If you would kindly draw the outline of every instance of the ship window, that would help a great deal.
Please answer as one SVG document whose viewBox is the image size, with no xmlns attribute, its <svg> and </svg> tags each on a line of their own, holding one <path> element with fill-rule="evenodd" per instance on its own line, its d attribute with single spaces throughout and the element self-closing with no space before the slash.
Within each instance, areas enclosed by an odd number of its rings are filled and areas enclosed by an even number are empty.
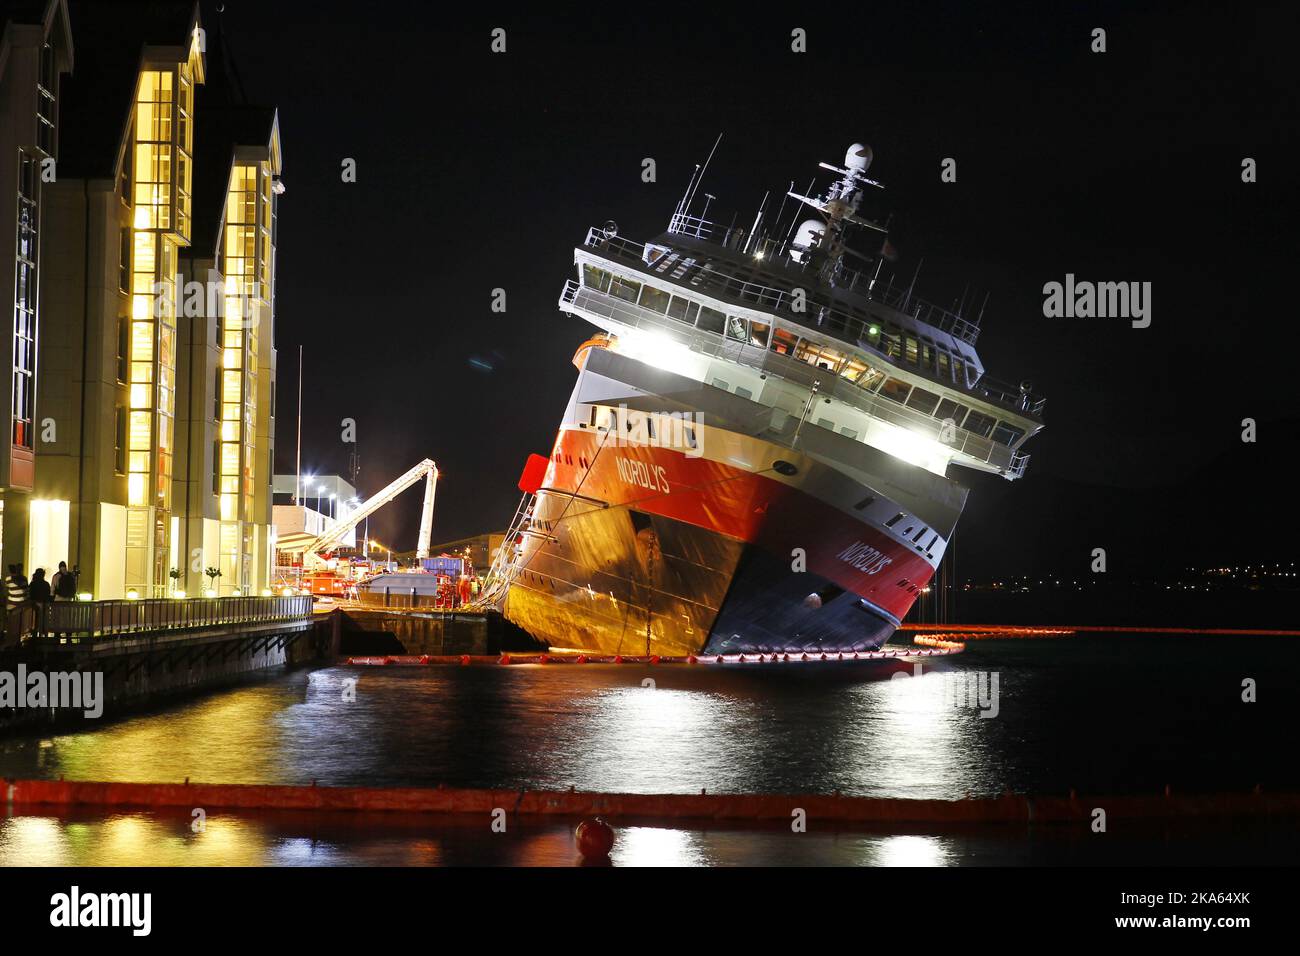
<svg viewBox="0 0 1300 956">
<path fill-rule="evenodd" d="M 954 373 L 956 381 L 961 387 L 966 387 L 968 383 L 966 382 L 965 375 L 964 364 L 962 359 L 954 355 L 952 358 Z"/>
<path fill-rule="evenodd" d="M 928 529 L 923 525 L 920 530 L 913 537 L 913 542 L 918 542 Z"/>
<path fill-rule="evenodd" d="M 955 426 L 960 426 L 965 415 L 968 410 L 967 408 L 950 399 L 943 399 L 933 413 L 934 417 L 943 421 L 952 420 Z"/>
<path fill-rule="evenodd" d="M 950 357 L 948 353 L 944 351 L 939 351 L 937 357 L 939 378 L 946 380 L 951 380 L 951 368 Z"/>
<path fill-rule="evenodd" d="M 789 331 L 778 327 L 773 332 L 770 348 L 774 352 L 787 355 L 793 353 L 797 342 L 797 337 Z"/>
<path fill-rule="evenodd" d="M 770 326 L 765 323 L 755 321 L 751 321 L 749 343 L 760 348 L 766 348 L 770 332 Z"/>
<path fill-rule="evenodd" d="M 931 369 L 934 367 L 934 360 L 935 350 L 932 344 L 923 341 L 921 345 L 921 363 L 924 368 Z"/>
<path fill-rule="evenodd" d="M 912 392 L 906 404 L 909 407 L 917 409 L 927 414 L 932 413 L 940 401 L 939 396 L 926 390 L 916 387 Z"/>
<path fill-rule="evenodd" d="M 796 358 L 826 370 L 834 370 L 844 361 L 845 357 L 843 353 L 809 340 L 805 339 L 800 342 L 796 352 Z"/>
<path fill-rule="evenodd" d="M 736 316 L 729 316 L 727 322 L 727 336 L 731 339 L 742 342 L 747 341 L 748 335 L 747 336 L 746 322 L 743 318 Z"/>
<path fill-rule="evenodd" d="M 863 511 L 872 504 L 875 500 L 874 496 L 867 496 L 853 506 L 855 510 Z"/>
<path fill-rule="evenodd" d="M 995 423 L 995 418 L 976 411 L 972 410 L 967 417 L 964 425 L 965 429 L 974 433 L 982 437 L 988 437 Z"/>
<path fill-rule="evenodd" d="M 932 552 L 936 544 L 939 539 L 939 535 L 935 533 L 928 544 L 925 549 L 928 552 Z"/>
<path fill-rule="evenodd" d="M 729 384 L 725 381 L 719 378 L 714 378 L 711 383 L 713 387 L 719 388 L 723 390 L 729 390 Z"/>
<path fill-rule="evenodd" d="M 846 427 L 841 427 L 839 432 L 843 435 L 851 439 L 856 440 L 858 436 L 858 432 L 856 430 Z"/>
<path fill-rule="evenodd" d="M 695 303 L 677 296 L 673 296 L 669 304 L 667 313 L 669 317 L 693 325 L 700 307 Z"/>
<path fill-rule="evenodd" d="M 584 264 L 583 269 L 583 281 L 585 286 L 603 292 L 608 292 L 610 281 L 610 274 L 603 270 L 588 264 Z"/>
<path fill-rule="evenodd" d="M 918 360 L 918 340 L 913 336 L 907 334 L 904 338 L 904 357 L 906 362 L 913 365 L 917 364 Z"/>
<path fill-rule="evenodd" d="M 1025 434 L 1024 430 L 1013 426 L 1005 422 L 999 422 L 992 432 L 992 440 L 1008 446 L 1014 445 Z"/>
<path fill-rule="evenodd" d="M 891 528 L 905 517 L 905 514 L 900 512 L 886 522 L 884 526 Z"/>
<path fill-rule="evenodd" d="M 849 356 L 841 370 L 841 375 L 850 381 L 857 381 L 864 372 L 868 371 L 868 367 L 860 360 L 853 356 Z"/>
<path fill-rule="evenodd" d="M 857 384 L 868 391 L 874 392 L 886 378 L 885 373 L 875 368 L 868 367 L 864 373 L 857 379 Z"/>
<path fill-rule="evenodd" d="M 751 399 L 753 394 L 750 389 L 738 386 L 735 391 L 735 394 L 740 397 L 746 399 Z"/>
<path fill-rule="evenodd" d="M 898 358 L 900 354 L 899 336 L 893 331 L 882 334 L 880 348 L 885 355 L 890 358 Z"/>
<path fill-rule="evenodd" d="M 610 293 L 616 297 L 632 303 L 637 302 L 641 288 L 641 284 L 616 275 L 611 277 Z"/>
<path fill-rule="evenodd" d="M 666 314 L 671 297 L 669 293 L 647 284 L 642 290 L 640 304 L 644 307 L 660 314 Z"/>
<path fill-rule="evenodd" d="M 716 334 L 722 333 L 726 317 L 722 312 L 706 307 L 701 307 L 697 323 L 697 327 L 702 330 Z"/>
<path fill-rule="evenodd" d="M 831 420 L 823 418 L 816 421 L 818 425 L 831 431 L 835 431 L 835 425 Z"/>
<path fill-rule="evenodd" d="M 880 391 L 881 395 L 901 404 L 905 402 L 911 387 L 907 382 L 894 378 L 889 378 L 885 382 Z"/>
</svg>

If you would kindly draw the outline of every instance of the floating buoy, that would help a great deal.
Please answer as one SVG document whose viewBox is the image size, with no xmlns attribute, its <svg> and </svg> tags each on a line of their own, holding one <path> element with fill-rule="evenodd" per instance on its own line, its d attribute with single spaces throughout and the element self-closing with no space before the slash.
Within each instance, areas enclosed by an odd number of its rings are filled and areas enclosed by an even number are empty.
<svg viewBox="0 0 1300 956">
<path fill-rule="evenodd" d="M 614 830 L 600 816 L 583 820 L 577 827 L 574 835 L 577 848 L 581 856 L 587 860 L 598 860 L 608 856 L 613 847 L 615 838 Z"/>
</svg>

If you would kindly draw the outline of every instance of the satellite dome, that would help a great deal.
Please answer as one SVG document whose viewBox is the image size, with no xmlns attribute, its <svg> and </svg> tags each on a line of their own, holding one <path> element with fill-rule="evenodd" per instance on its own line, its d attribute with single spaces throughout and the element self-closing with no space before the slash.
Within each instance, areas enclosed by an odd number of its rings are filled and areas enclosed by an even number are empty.
<svg viewBox="0 0 1300 956">
<path fill-rule="evenodd" d="M 809 251 L 817 245 L 826 228 L 825 224 L 821 220 L 815 219 L 809 219 L 800 224 L 796 232 L 789 254 L 794 261 L 801 264 L 805 262 L 809 255 Z"/>
<path fill-rule="evenodd" d="M 864 173 L 868 169 L 873 159 L 873 152 L 870 146 L 860 143 L 855 143 L 848 148 L 845 157 L 845 167 L 853 172 Z"/>
</svg>

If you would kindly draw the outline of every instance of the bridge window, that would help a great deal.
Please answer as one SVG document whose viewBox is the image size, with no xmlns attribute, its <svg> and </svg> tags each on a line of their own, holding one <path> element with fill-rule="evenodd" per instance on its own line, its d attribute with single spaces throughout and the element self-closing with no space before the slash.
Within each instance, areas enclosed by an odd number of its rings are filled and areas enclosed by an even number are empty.
<svg viewBox="0 0 1300 956">
<path fill-rule="evenodd" d="M 964 363 L 962 359 L 954 355 L 952 359 L 954 374 L 957 384 L 966 388 L 968 384 L 966 380 Z"/>
<path fill-rule="evenodd" d="M 611 278 L 610 273 L 589 264 L 583 264 L 583 286 L 602 292 L 608 292 Z"/>
<path fill-rule="evenodd" d="M 1016 427 L 1005 422 L 999 422 L 992 432 L 992 440 L 1008 446 L 1014 446 L 1025 434 L 1024 430 Z"/>
<path fill-rule="evenodd" d="M 889 378 L 884 383 L 880 391 L 881 395 L 901 404 L 906 402 L 907 397 L 911 387 L 907 382 L 894 378 Z"/>
<path fill-rule="evenodd" d="M 649 285 L 645 285 L 641 294 L 640 303 L 643 307 L 661 314 L 666 314 L 671 297 L 669 293 Z"/>
<path fill-rule="evenodd" d="M 765 323 L 754 321 L 750 321 L 750 336 L 749 340 L 750 344 L 762 348 L 766 348 L 770 333 L 770 326 Z"/>
<path fill-rule="evenodd" d="M 940 350 L 937 354 L 937 366 L 938 376 L 945 381 L 951 381 L 952 375 L 952 371 L 950 357 L 947 352 Z"/>
<path fill-rule="evenodd" d="M 803 338 L 796 349 L 795 357 L 807 363 L 832 372 L 839 367 L 845 358 L 844 354 L 838 351 Z"/>
<path fill-rule="evenodd" d="M 972 410 L 966 418 L 964 428 L 982 437 L 988 437 L 996 422 L 995 418 L 976 411 Z"/>
<path fill-rule="evenodd" d="M 943 399 L 933 413 L 934 417 L 943 421 L 951 419 L 955 425 L 960 426 L 968 410 L 967 408 L 950 399 Z"/>
<path fill-rule="evenodd" d="M 770 349 L 779 354 L 790 355 L 794 352 L 797 341 L 797 337 L 789 331 L 778 327 L 774 330 L 771 341 Z"/>
<path fill-rule="evenodd" d="M 886 522 L 884 526 L 891 528 L 905 517 L 905 513 L 900 512 Z"/>
<path fill-rule="evenodd" d="M 641 289 L 641 284 L 616 275 L 611 277 L 609 293 L 616 297 L 632 303 L 637 302 Z"/>
<path fill-rule="evenodd" d="M 840 428 L 840 433 L 846 437 L 856 440 L 859 432 L 846 426 Z"/>
<path fill-rule="evenodd" d="M 698 329 L 716 334 L 722 334 L 726 318 L 725 313 L 706 307 L 701 307 L 697 324 Z"/>
<path fill-rule="evenodd" d="M 908 407 L 915 408 L 929 415 L 934 411 L 940 400 L 938 395 L 918 387 L 913 390 L 907 403 Z"/>
<path fill-rule="evenodd" d="M 694 324 L 699 310 L 698 304 L 674 295 L 669 303 L 667 313 L 669 317 L 692 325 Z"/>
<path fill-rule="evenodd" d="M 743 318 L 736 316 L 729 316 L 727 322 L 727 337 L 734 340 L 744 342 L 748 340 L 748 336 L 746 326 L 746 322 Z"/>
</svg>

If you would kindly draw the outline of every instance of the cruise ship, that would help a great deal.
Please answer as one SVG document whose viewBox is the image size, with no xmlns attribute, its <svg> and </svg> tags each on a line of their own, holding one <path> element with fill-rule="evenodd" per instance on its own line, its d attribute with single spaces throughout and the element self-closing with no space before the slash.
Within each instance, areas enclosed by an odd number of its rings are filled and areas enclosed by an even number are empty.
<svg viewBox="0 0 1300 956">
<path fill-rule="evenodd" d="M 766 199 L 750 224 L 724 226 L 706 218 L 713 197 L 699 192 L 705 170 L 697 168 L 663 235 L 646 243 L 623 237 L 614 222 L 591 228 L 574 253 L 576 276 L 564 285 L 558 308 L 596 327 L 574 356 L 577 378 L 549 457 L 535 456 L 520 484 L 528 494 L 512 539 L 505 616 L 548 646 L 611 655 L 841 654 L 879 649 L 933 578 L 969 493 L 954 474 L 959 467 L 1020 479 L 1029 461 L 1021 446 L 1043 427 L 1043 401 L 1027 384 L 1012 388 L 990 380 L 976 350 L 980 324 L 915 297 L 912 283 L 880 280 L 892 254 L 887 228 L 862 214 L 864 196 L 882 185 L 868 176 L 873 151 L 854 143 L 841 166 L 820 164 L 834 179 L 814 196 L 789 191 L 771 223 Z"/>
</svg>

